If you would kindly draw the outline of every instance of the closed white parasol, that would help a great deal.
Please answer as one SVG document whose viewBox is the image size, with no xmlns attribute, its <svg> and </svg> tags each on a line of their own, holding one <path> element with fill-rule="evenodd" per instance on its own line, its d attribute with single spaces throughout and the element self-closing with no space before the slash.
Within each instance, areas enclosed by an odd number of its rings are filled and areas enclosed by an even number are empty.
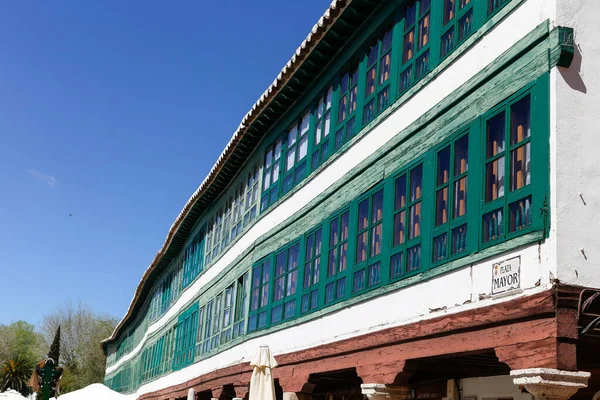
<svg viewBox="0 0 600 400">
<path fill-rule="evenodd" d="M 250 382 L 249 395 L 249 400 L 275 400 L 275 390 L 273 377 L 271 371 L 273 368 L 277 367 L 277 363 L 273 356 L 269 347 L 265 345 L 266 346 L 260 346 L 251 363 L 249 364 L 253 367 L 253 371 Z"/>
</svg>

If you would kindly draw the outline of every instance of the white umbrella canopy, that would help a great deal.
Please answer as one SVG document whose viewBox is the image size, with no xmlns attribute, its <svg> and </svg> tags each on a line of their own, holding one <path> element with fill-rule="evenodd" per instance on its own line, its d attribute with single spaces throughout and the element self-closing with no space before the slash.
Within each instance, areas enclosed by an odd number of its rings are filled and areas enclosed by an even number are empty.
<svg viewBox="0 0 600 400">
<path fill-rule="evenodd" d="M 102 384 L 93 384 L 79 390 L 62 395 L 57 398 L 60 400 L 127 400 L 128 396 L 121 394 L 110 389 Z"/>
<path fill-rule="evenodd" d="M 250 382 L 249 395 L 249 400 L 275 400 L 275 390 L 273 377 L 270 371 L 277 366 L 277 363 L 273 356 L 269 347 L 265 345 L 264 346 L 260 346 L 258 350 L 250 364 L 253 368 L 253 371 Z"/>
</svg>

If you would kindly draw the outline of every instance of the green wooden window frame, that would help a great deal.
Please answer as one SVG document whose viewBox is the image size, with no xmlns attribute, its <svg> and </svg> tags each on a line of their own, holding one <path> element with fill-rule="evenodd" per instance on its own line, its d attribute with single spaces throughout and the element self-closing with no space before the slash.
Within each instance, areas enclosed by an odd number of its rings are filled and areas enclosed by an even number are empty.
<svg viewBox="0 0 600 400">
<path fill-rule="evenodd" d="M 244 217 L 243 222 L 244 228 L 248 226 L 251 221 L 257 216 L 258 210 L 258 197 L 259 183 L 259 169 L 256 165 L 249 171 L 246 186 L 246 195 L 244 213 Z M 238 236 L 240 232 L 238 228 Z"/>
<path fill-rule="evenodd" d="M 338 149 L 356 133 L 357 117 L 359 90 L 359 81 L 360 73 L 359 69 L 360 63 L 354 59 L 346 70 L 340 77 L 337 90 L 338 94 L 336 113 L 337 117 L 335 132 L 335 138 L 334 149 Z"/>
<path fill-rule="evenodd" d="M 269 301 L 271 277 L 272 255 L 267 257 L 257 264 L 252 269 L 251 296 L 248 323 L 248 332 L 254 331 L 260 329 L 267 328 L 269 320 Z"/>
<path fill-rule="evenodd" d="M 460 257 L 464 253 L 468 251 L 468 197 L 469 183 L 468 176 L 469 154 L 469 131 L 463 131 L 452 139 L 437 147 L 435 156 L 436 170 L 434 179 L 435 183 L 433 223 L 432 264 L 438 264 Z"/>
<path fill-rule="evenodd" d="M 483 171 L 484 183 L 483 188 L 482 229 L 481 242 L 484 247 L 531 230 L 534 226 L 534 205 L 531 164 L 532 152 L 536 145 L 533 139 L 534 130 L 532 124 L 532 92 L 528 89 L 517 94 L 488 112 L 483 120 Z"/>
<path fill-rule="evenodd" d="M 391 104 L 390 99 L 392 95 L 392 89 L 390 84 L 392 73 L 393 41 L 394 25 L 390 23 L 383 29 L 381 34 L 370 46 L 365 57 L 366 61 L 366 70 L 362 123 L 366 124 L 373 120 L 377 115 Z"/>
<path fill-rule="evenodd" d="M 262 211 L 266 210 L 269 206 L 277 201 L 279 197 L 279 187 L 280 175 L 282 168 L 283 158 L 283 138 L 280 137 L 268 148 L 265 154 L 265 158 L 263 170 L 263 179 L 261 205 L 261 209 Z"/>
<path fill-rule="evenodd" d="M 356 231 L 354 237 L 355 243 L 354 264 L 352 278 L 352 293 L 355 294 L 377 286 L 381 283 L 381 276 L 384 240 L 383 238 L 384 224 L 384 188 L 382 183 L 358 200 L 358 206 L 355 214 L 356 218 Z"/>
<path fill-rule="evenodd" d="M 223 301 L 223 293 L 219 293 L 215 298 L 214 303 L 214 312 L 212 322 L 212 328 L 211 349 L 214 349 L 218 347 L 220 343 L 220 333 L 222 313 Z"/>
<path fill-rule="evenodd" d="M 444 58 L 452 52 L 452 50 L 469 37 L 474 32 L 474 4 L 477 0 L 443 0 L 441 36 L 440 55 L 440 59 Z"/>
<path fill-rule="evenodd" d="M 349 246 L 353 243 L 350 239 L 351 226 L 350 209 L 344 209 L 327 222 L 326 236 L 328 245 L 326 276 L 324 282 L 324 286 L 325 296 L 324 303 L 329 304 L 341 300 L 347 296 L 349 287 L 347 275 L 349 270 L 351 256 L 353 249 Z"/>
<path fill-rule="evenodd" d="M 401 55 L 401 69 L 399 81 L 399 93 L 403 93 L 430 71 L 430 59 L 431 55 L 430 50 L 432 17 L 432 0 L 411 0 L 405 7 L 404 19 L 402 19 L 404 28 Z"/>
<path fill-rule="evenodd" d="M 250 272 L 247 272 L 239 278 L 236 283 L 235 304 L 235 309 L 232 336 L 234 338 L 241 336 L 245 334 L 245 327 L 248 303 L 249 283 Z"/>
<path fill-rule="evenodd" d="M 234 307 L 234 285 L 232 284 L 224 290 L 223 295 L 223 313 L 222 320 L 221 333 L 220 344 L 224 344 L 230 341 L 232 337 L 232 327 Z"/>
<path fill-rule="evenodd" d="M 320 296 L 319 298 L 322 268 L 324 256 L 323 251 L 323 227 L 319 226 L 305 236 L 305 246 L 304 269 L 302 276 L 302 280 L 301 313 L 306 313 L 319 307 L 320 303 Z"/>
<path fill-rule="evenodd" d="M 204 228 L 202 228 L 199 233 L 195 236 L 190 244 L 185 248 L 183 258 L 183 275 L 181 285 L 182 288 L 187 287 L 199 274 L 202 270 L 204 265 L 204 249 L 205 245 L 204 241 L 205 239 Z M 162 309 L 163 314 L 167 309 Z"/>
<path fill-rule="evenodd" d="M 182 313 L 178 318 L 176 340 L 173 362 L 173 370 L 179 370 L 193 363 L 195 355 L 197 327 L 198 325 L 198 304 L 195 303 Z"/>
<path fill-rule="evenodd" d="M 333 87 L 329 86 L 324 93 L 319 99 L 314 114 L 315 125 L 313 142 L 308 144 L 312 150 L 311 169 L 313 170 L 329 157 L 330 149 L 333 148 L 331 134 L 334 126 L 333 113 Z"/>
<path fill-rule="evenodd" d="M 283 175 L 281 181 L 281 193 L 284 194 L 290 191 L 293 187 L 307 176 L 309 168 L 309 134 L 311 130 L 311 111 L 305 111 L 299 119 L 288 130 L 284 139 L 284 148 Z"/>
<path fill-rule="evenodd" d="M 425 158 L 421 158 L 394 176 L 393 223 L 393 233 L 391 239 L 391 251 L 389 280 L 394 280 L 410 276 L 421 271 L 423 267 L 423 230 L 422 221 L 427 221 L 427 216 L 424 215 L 423 194 L 426 173 L 424 165 L 426 165 Z"/>
<path fill-rule="evenodd" d="M 302 246 L 299 240 L 281 251 L 275 254 L 273 286 L 270 320 L 270 324 L 273 325 L 294 317 L 296 312 L 296 294 L 298 290 L 298 282 L 299 266 L 301 262 Z"/>
<path fill-rule="evenodd" d="M 212 329 L 213 313 L 214 299 L 212 299 L 203 306 L 203 323 L 202 346 L 202 354 L 206 354 L 212 350 Z"/>
</svg>

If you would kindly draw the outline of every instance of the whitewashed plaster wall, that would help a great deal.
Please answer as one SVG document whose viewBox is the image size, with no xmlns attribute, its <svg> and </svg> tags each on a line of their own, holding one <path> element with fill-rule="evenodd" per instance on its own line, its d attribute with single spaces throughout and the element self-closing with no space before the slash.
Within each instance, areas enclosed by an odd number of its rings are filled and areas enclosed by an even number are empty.
<svg viewBox="0 0 600 400">
<path fill-rule="evenodd" d="M 557 236 L 558 278 L 564 283 L 600 288 L 600 39 L 599 35 L 600 19 L 600 0 L 557 0 L 556 24 L 574 28 L 575 57 L 570 68 L 557 68 L 554 77 L 556 108 L 554 153 L 556 169 L 552 185 L 557 199 L 553 203 L 556 212 L 554 226 Z"/>
</svg>

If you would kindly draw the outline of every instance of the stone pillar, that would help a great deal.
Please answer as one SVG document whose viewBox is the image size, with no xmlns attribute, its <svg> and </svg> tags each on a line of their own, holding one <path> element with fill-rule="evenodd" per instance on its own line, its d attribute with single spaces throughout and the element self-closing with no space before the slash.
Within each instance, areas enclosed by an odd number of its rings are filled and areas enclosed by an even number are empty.
<svg viewBox="0 0 600 400">
<path fill-rule="evenodd" d="M 195 400 L 195 392 L 193 388 L 190 388 L 188 391 L 187 400 Z"/>
<path fill-rule="evenodd" d="M 411 388 L 407 386 L 394 385 L 378 384 L 361 384 L 362 394 L 366 396 L 370 400 L 405 400 L 411 398 Z"/>
<path fill-rule="evenodd" d="M 576 372 L 545 368 L 530 368 L 532 369 L 511 370 L 510 374 L 513 379 L 514 384 L 525 388 L 536 400 L 540 399 L 555 400 L 567 400 L 572 396 L 580 389 L 586 387 L 591 374 L 588 372 Z"/>
</svg>

